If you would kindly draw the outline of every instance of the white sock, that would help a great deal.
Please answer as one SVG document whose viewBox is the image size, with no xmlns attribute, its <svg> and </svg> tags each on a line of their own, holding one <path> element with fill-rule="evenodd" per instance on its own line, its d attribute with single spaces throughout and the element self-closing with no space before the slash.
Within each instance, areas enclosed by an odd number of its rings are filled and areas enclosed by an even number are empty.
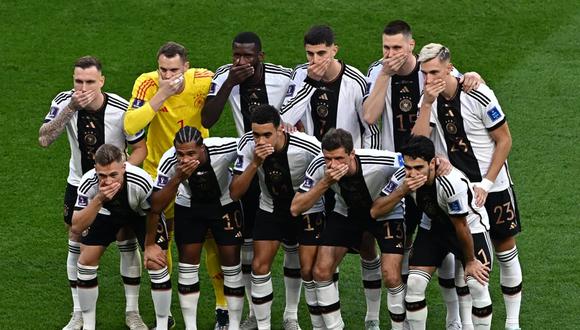
<svg viewBox="0 0 580 330">
<path fill-rule="evenodd" d="M 380 305 L 381 297 L 381 263 L 378 255 L 374 260 L 365 260 L 361 258 L 361 267 L 362 277 L 366 301 L 367 307 L 367 311 L 365 317 L 365 321 L 374 320 L 379 320 Z"/>
<path fill-rule="evenodd" d="M 172 293 L 171 284 L 168 268 L 166 267 L 158 270 L 148 270 L 151 282 L 151 291 L 156 317 L 156 330 L 167 330 L 168 316 L 170 315 L 171 297 Z"/>
<path fill-rule="evenodd" d="M 461 323 L 461 320 L 459 312 L 459 306 L 457 293 L 455 287 L 455 258 L 453 254 L 449 253 L 444 259 L 441 265 L 438 269 L 438 279 L 443 299 L 446 305 L 447 312 L 446 317 L 446 325 L 456 322 Z"/>
<path fill-rule="evenodd" d="M 298 249 L 298 244 L 293 246 L 289 246 L 283 243 L 282 245 L 284 252 L 284 272 L 285 298 L 286 302 L 283 316 L 283 320 L 290 319 L 298 320 L 298 306 L 300 299 L 302 281 L 300 271 L 300 265 Z"/>
<path fill-rule="evenodd" d="M 506 316 L 505 329 L 515 329 L 520 328 L 519 323 L 519 316 L 522 292 L 522 273 L 518 255 L 517 247 L 512 248 L 514 249 L 502 252 L 497 252 L 496 255 L 498 259 L 500 268 L 500 282 L 506 309 Z"/>
<path fill-rule="evenodd" d="M 245 289 L 245 294 L 247 299 L 250 317 L 254 316 L 253 304 L 251 297 L 251 268 L 253 256 L 253 241 L 250 237 L 250 239 L 244 239 L 244 242 L 241 248 L 241 258 L 243 277 L 243 282 Z"/>
<path fill-rule="evenodd" d="M 98 287 L 97 274 L 98 266 L 87 266 L 77 263 L 77 288 L 79 300 L 79 304 L 82 312 L 83 320 L 83 329 L 90 330 L 94 330 L 96 321 L 96 305 L 98 297 Z"/>
<path fill-rule="evenodd" d="M 388 310 L 390 315 L 391 323 L 391 328 L 394 330 L 403 330 L 403 323 L 406 317 L 404 302 L 406 290 L 405 284 L 402 284 L 397 287 L 387 289 L 387 302 Z"/>
<path fill-rule="evenodd" d="M 465 281 L 464 271 L 463 266 L 459 259 L 455 259 L 455 283 L 458 300 L 460 316 L 462 326 L 462 330 L 473 330 L 474 328 L 472 317 L 472 297 L 466 282 Z"/>
<path fill-rule="evenodd" d="M 234 266 L 221 266 L 224 277 L 224 292 L 227 301 L 229 314 L 229 330 L 238 330 L 240 325 L 244 302 L 244 290 L 242 274 L 242 268 L 241 264 Z"/>
<path fill-rule="evenodd" d="M 197 316 L 197 307 L 200 293 L 199 282 L 199 264 L 189 264 L 180 262 L 179 265 L 178 285 L 179 299 L 186 330 L 196 330 L 197 328 L 196 320 Z"/>
<path fill-rule="evenodd" d="M 339 293 L 339 279 L 340 275 L 339 266 L 337 266 L 333 275 L 333 284 L 335 285 L 338 295 Z"/>
<path fill-rule="evenodd" d="M 138 243 L 136 238 L 131 238 L 133 239 L 122 241 L 117 241 L 117 245 L 120 252 L 120 272 L 124 285 L 126 301 L 126 312 L 132 311 L 139 312 L 139 307 L 138 303 L 139 299 L 140 282 L 141 276 L 141 256 L 138 247 Z"/>
<path fill-rule="evenodd" d="M 324 323 L 320 309 L 318 303 L 316 293 L 316 284 L 312 281 L 303 281 L 303 283 L 305 294 L 305 298 L 308 308 L 310 316 L 312 326 L 313 330 L 321 330 L 325 328 Z"/>
<path fill-rule="evenodd" d="M 425 329 L 428 312 L 425 296 L 425 291 L 432 276 L 426 272 L 414 269 L 410 269 L 409 273 L 405 302 L 407 319 L 412 330 L 413 329 Z"/>
<path fill-rule="evenodd" d="M 79 303 L 78 293 L 77 288 L 77 264 L 80 254 L 80 247 L 81 243 L 70 240 L 68 242 L 67 269 L 67 276 L 69 281 L 73 303 L 73 312 L 80 312 L 81 310 Z"/>
<path fill-rule="evenodd" d="M 316 289 L 316 296 L 318 301 L 318 305 L 321 311 L 324 322 L 327 329 L 331 330 L 344 328 L 344 323 L 341 316 L 340 307 L 340 303 L 338 295 L 338 290 L 332 281 L 321 281 L 319 282 L 315 281 Z"/>
<path fill-rule="evenodd" d="M 271 278 L 271 272 L 264 275 L 255 275 L 252 271 L 252 300 L 254 307 L 254 311 L 257 321 L 259 330 L 263 329 L 268 330 L 271 328 L 271 307 L 273 299 L 273 288 Z"/>
<path fill-rule="evenodd" d="M 479 330 L 486 330 L 491 328 L 492 312 L 492 303 L 487 284 L 485 285 L 480 284 L 477 280 L 470 276 L 467 279 L 467 284 L 469 288 L 473 301 L 472 316 L 474 325 L 474 329 Z"/>
</svg>

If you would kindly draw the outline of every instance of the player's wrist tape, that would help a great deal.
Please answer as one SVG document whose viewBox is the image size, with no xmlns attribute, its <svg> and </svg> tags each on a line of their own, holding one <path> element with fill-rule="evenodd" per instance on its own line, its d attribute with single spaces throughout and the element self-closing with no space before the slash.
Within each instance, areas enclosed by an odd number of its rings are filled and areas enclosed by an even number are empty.
<svg viewBox="0 0 580 330">
<path fill-rule="evenodd" d="M 484 179 L 477 185 L 481 188 L 487 192 L 489 192 L 489 191 L 494 184 L 495 183 L 486 178 L 482 178 Z"/>
</svg>

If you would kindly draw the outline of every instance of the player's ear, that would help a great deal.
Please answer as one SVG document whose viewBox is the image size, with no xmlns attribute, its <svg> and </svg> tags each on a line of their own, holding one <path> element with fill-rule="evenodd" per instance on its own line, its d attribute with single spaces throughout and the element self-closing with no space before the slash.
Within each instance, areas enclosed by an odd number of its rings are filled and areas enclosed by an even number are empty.
<svg viewBox="0 0 580 330">
<path fill-rule="evenodd" d="M 332 57 L 334 58 L 338 52 L 339 48 L 339 46 L 335 44 L 333 44 L 332 49 Z"/>
<path fill-rule="evenodd" d="M 409 44 L 411 51 L 413 51 L 416 44 L 415 40 L 413 39 L 412 38 L 409 42 Z"/>
<path fill-rule="evenodd" d="M 447 74 L 450 74 L 453 70 L 454 67 L 452 63 L 450 61 L 447 65 Z"/>
<path fill-rule="evenodd" d="M 263 62 L 265 57 L 265 53 L 263 51 L 259 51 L 261 52 L 258 52 L 258 60 L 261 62 Z"/>
<path fill-rule="evenodd" d="M 102 88 L 104 86 L 105 80 L 105 76 L 103 75 L 102 74 L 99 80 L 99 84 L 100 86 L 98 87 Z"/>
<path fill-rule="evenodd" d="M 184 71 L 186 71 L 190 68 L 190 64 L 189 61 L 186 61 L 184 64 Z"/>
</svg>

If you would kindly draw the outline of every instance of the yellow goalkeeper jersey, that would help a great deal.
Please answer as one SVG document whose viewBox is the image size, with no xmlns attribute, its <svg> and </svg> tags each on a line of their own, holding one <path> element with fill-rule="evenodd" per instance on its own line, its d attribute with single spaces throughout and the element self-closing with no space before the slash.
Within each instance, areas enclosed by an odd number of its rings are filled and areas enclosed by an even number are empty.
<svg viewBox="0 0 580 330">
<path fill-rule="evenodd" d="M 156 113 L 149 104 L 149 100 L 157 93 L 159 76 L 157 71 L 142 74 L 136 81 L 133 88 L 128 110 L 124 119 L 124 126 L 127 133 L 136 132 L 148 126 L 147 141 L 148 154 L 142 166 L 152 177 L 156 176 L 157 167 L 161 157 L 173 144 L 174 136 L 179 129 L 185 126 L 197 127 L 201 132 L 203 137 L 207 137 L 209 133 L 208 129 L 204 128 L 201 123 L 201 114 L 213 75 L 211 71 L 205 69 L 193 68 L 186 71 L 184 75 L 185 83 L 185 88 L 180 94 L 174 95 L 167 99 Z"/>
</svg>

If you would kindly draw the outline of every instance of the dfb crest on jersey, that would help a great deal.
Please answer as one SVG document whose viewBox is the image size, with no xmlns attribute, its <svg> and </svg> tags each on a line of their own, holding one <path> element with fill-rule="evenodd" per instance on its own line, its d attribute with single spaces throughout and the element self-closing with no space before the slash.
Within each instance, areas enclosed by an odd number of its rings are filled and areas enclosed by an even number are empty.
<svg viewBox="0 0 580 330">
<path fill-rule="evenodd" d="M 49 112 L 48 117 L 54 119 L 58 113 L 59 109 L 58 107 L 51 107 Z"/>
<path fill-rule="evenodd" d="M 132 104 L 132 108 L 139 108 L 144 105 L 145 101 L 140 99 L 135 98 Z"/>
<path fill-rule="evenodd" d="M 501 118 L 501 113 L 498 109 L 498 108 L 494 106 L 493 108 L 487 111 L 487 114 L 489 118 L 493 121 L 495 121 L 500 118 Z"/>
<path fill-rule="evenodd" d="M 78 196 L 77 204 L 80 206 L 86 207 L 88 204 L 88 197 L 86 196 Z"/>
<path fill-rule="evenodd" d="M 310 178 L 305 178 L 303 183 L 302 186 L 307 189 L 308 189 L 312 188 L 314 181 Z"/>
<path fill-rule="evenodd" d="M 461 206 L 458 200 L 448 203 L 449 209 L 453 212 L 457 212 L 461 211 Z"/>
<path fill-rule="evenodd" d="M 157 182 L 158 180 L 158 185 L 159 187 L 163 187 L 168 183 L 169 179 L 169 177 L 162 175 L 158 175 Z"/>
<path fill-rule="evenodd" d="M 286 97 L 289 97 L 293 96 L 296 86 L 297 85 L 292 84 L 291 83 L 288 87 L 286 95 Z"/>
</svg>

